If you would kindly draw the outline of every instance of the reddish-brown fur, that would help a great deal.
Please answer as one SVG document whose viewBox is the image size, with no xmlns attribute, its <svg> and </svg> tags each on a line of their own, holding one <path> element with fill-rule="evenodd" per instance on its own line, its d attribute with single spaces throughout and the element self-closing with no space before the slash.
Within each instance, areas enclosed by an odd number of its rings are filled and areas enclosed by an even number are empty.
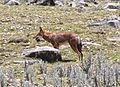
<svg viewBox="0 0 120 87">
<path fill-rule="evenodd" d="M 49 32 L 43 31 L 43 30 L 40 26 L 40 30 L 38 34 L 34 37 L 37 41 L 37 42 L 40 41 L 38 38 L 40 36 L 45 40 L 49 42 L 54 46 L 52 47 L 59 49 L 59 46 L 66 43 L 70 43 L 69 44 L 74 51 L 78 54 L 79 58 L 79 61 L 80 59 L 82 63 L 83 61 L 82 46 L 81 40 L 80 39 L 78 35 L 78 34 L 71 32 Z"/>
</svg>

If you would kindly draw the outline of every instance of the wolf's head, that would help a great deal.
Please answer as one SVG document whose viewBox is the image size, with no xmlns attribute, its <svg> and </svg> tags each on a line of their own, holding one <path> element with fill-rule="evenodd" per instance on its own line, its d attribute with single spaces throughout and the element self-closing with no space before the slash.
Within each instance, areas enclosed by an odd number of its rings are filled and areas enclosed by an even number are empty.
<svg viewBox="0 0 120 87">
<path fill-rule="evenodd" d="M 42 29 L 42 27 L 39 27 L 40 30 L 39 31 L 36 35 L 37 36 L 32 37 L 38 42 L 41 41 L 42 36 L 43 38 L 44 32 Z"/>
</svg>

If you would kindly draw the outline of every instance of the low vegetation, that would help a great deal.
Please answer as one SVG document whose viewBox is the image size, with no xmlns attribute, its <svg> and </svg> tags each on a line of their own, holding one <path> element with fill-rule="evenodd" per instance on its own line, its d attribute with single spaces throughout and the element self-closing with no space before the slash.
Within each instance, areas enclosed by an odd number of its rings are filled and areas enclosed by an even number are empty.
<svg viewBox="0 0 120 87">
<path fill-rule="evenodd" d="M 11 81 L 11 84 L 8 82 L 11 85 L 13 85 L 14 80 L 19 80 L 18 83 L 24 87 L 30 87 L 28 86 L 23 86 L 28 84 L 26 80 L 33 82 L 36 87 L 38 84 L 45 85 L 53 85 L 56 87 L 74 87 L 72 86 L 82 87 L 86 86 L 87 87 L 91 86 L 92 87 L 97 87 L 108 86 L 119 87 L 120 85 L 120 78 L 119 73 L 120 61 L 120 42 L 118 41 L 108 41 L 107 38 L 120 35 L 120 30 L 119 28 L 115 28 L 108 26 L 92 27 L 88 27 L 87 24 L 91 22 L 97 21 L 112 15 L 120 16 L 120 10 L 113 11 L 101 9 L 98 9 L 94 7 L 88 8 L 84 11 L 79 11 L 79 9 L 77 8 L 68 7 L 64 6 L 65 7 L 60 7 L 32 5 L 26 5 L 12 6 L 4 5 L 0 4 L 0 59 L 0 64 L 1 70 L 0 72 L 6 72 L 6 74 L 1 73 L 0 77 L 1 86 L 2 87 L 6 87 L 1 85 L 5 82 L 3 81 Z M 30 67 L 25 68 L 25 64 L 15 64 L 14 61 L 36 60 L 35 58 L 31 58 L 21 57 L 21 53 L 23 49 L 35 47 L 36 45 L 43 46 L 53 46 L 44 40 L 38 43 L 33 39 L 34 35 L 39 31 L 39 26 L 45 27 L 48 31 L 60 32 L 65 31 L 78 33 L 81 38 L 83 42 L 89 42 L 98 44 L 100 45 L 91 45 L 85 44 L 83 47 L 84 61 L 92 60 L 92 62 L 85 62 L 84 68 L 80 66 L 82 65 L 78 62 L 78 57 L 76 53 L 68 46 L 61 46 L 60 49 L 62 56 L 63 61 L 52 63 L 48 63 L 45 65 L 37 64 L 29 65 Z M 28 41 L 26 42 L 7 42 L 12 38 L 23 38 Z M 58 67 L 63 70 L 65 67 L 66 69 L 70 67 L 72 71 L 71 71 L 70 75 L 67 76 L 66 71 L 59 71 L 57 67 Z M 45 68 L 45 69 L 40 72 L 40 65 Z M 53 71 L 55 73 L 54 78 L 51 76 Z M 102 61 L 100 65 L 94 65 L 101 61 Z M 31 75 L 33 76 L 27 76 L 27 71 Z M 3 76 L 9 76 L 5 78 L 6 80 L 1 80 L 5 77 Z M 17 87 L 17 82 L 16 82 L 14 86 Z M 102 31 L 106 32 L 104 33 L 98 33 Z M 94 56 L 99 55 L 99 57 L 94 58 L 96 57 Z M 46 69 L 47 66 L 47 71 L 43 71 Z M 27 78 L 29 77 L 35 77 L 33 78 Z M 115 78 L 113 79 L 111 81 L 111 78 Z M 84 77 L 79 77 L 79 76 L 83 76 Z M 100 58 L 100 60 L 98 59 L 96 58 Z M 10 78 L 12 80 L 8 80 Z M 72 81 L 76 81 L 76 83 L 74 82 Z M 89 55 L 92 54 L 92 56 Z M 94 32 L 99 32 L 97 33 Z M 95 72 L 95 77 L 94 75 Z"/>
</svg>

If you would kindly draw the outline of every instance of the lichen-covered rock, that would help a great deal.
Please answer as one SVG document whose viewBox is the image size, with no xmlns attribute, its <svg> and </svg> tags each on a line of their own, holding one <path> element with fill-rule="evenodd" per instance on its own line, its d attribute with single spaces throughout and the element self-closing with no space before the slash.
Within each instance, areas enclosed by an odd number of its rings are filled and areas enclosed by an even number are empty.
<svg viewBox="0 0 120 87">
<path fill-rule="evenodd" d="M 52 47 L 45 46 L 43 47 L 36 46 L 35 48 L 25 49 L 23 50 L 22 55 L 22 56 L 26 57 L 30 57 L 39 58 L 43 60 L 44 61 L 52 62 L 57 61 L 63 60 L 61 58 L 60 50 L 59 52 L 59 50 Z"/>
</svg>

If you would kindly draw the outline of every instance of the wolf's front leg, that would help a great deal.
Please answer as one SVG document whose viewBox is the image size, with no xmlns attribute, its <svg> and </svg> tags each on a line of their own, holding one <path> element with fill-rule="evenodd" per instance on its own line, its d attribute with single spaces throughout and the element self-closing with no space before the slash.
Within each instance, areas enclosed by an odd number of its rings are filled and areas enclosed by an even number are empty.
<svg viewBox="0 0 120 87">
<path fill-rule="evenodd" d="M 59 44 L 57 43 L 52 43 L 53 47 L 57 49 L 59 49 Z"/>
</svg>

